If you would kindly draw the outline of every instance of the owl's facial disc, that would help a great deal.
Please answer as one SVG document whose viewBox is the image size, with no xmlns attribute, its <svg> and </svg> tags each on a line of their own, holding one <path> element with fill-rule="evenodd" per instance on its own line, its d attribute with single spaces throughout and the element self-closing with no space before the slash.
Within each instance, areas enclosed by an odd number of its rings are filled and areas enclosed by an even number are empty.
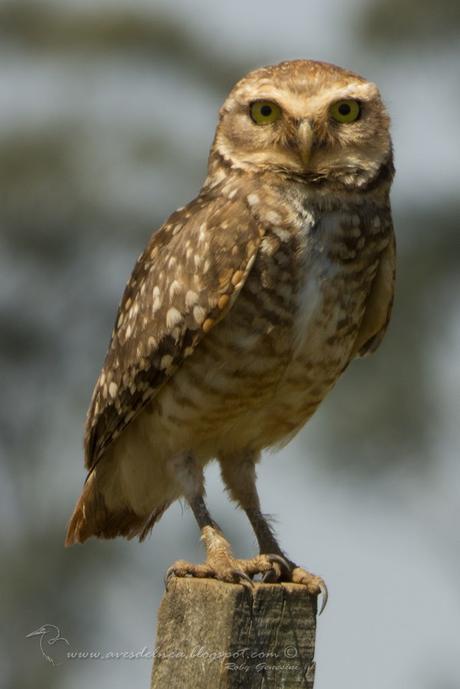
<svg viewBox="0 0 460 689">
<path fill-rule="evenodd" d="M 234 87 L 221 110 L 221 117 L 215 140 L 214 148 L 235 167 L 301 176 L 307 181 L 317 179 L 326 184 L 328 180 L 346 179 L 347 186 L 353 186 L 353 177 L 360 186 L 364 177 L 369 181 L 378 175 L 380 168 L 391 158 L 391 142 L 389 134 L 389 120 L 375 85 L 358 76 L 334 66 L 306 61 L 296 61 L 252 72 Z"/>
</svg>

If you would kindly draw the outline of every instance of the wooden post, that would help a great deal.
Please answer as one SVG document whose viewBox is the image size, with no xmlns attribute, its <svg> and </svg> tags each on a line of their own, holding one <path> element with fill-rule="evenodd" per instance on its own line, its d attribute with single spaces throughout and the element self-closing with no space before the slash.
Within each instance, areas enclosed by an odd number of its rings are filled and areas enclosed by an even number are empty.
<svg viewBox="0 0 460 689">
<path fill-rule="evenodd" d="M 312 689 L 314 680 L 314 658 L 316 623 L 316 598 L 310 596 L 303 586 L 292 584 L 268 584 L 256 583 L 252 591 L 240 585 L 228 584 L 209 579 L 173 578 L 160 606 L 151 689 L 278 689 Z"/>
</svg>

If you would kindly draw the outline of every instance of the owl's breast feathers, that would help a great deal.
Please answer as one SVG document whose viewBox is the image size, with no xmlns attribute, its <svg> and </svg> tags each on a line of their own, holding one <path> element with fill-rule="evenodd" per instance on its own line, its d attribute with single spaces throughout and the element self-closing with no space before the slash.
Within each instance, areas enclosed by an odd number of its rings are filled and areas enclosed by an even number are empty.
<svg viewBox="0 0 460 689">
<path fill-rule="evenodd" d="M 232 310 L 231 322 L 237 328 L 240 321 L 252 331 L 270 332 L 276 350 L 277 327 L 284 335 L 291 326 L 293 331 L 312 316 L 318 295 L 311 292 L 312 284 L 321 296 L 320 316 L 315 325 L 329 337 L 324 346 L 333 349 L 333 340 L 350 342 L 346 360 L 376 348 L 388 323 L 392 300 L 394 276 L 394 242 L 389 209 L 373 206 L 322 215 L 297 204 L 288 204 L 271 189 L 266 195 L 251 193 L 241 197 L 203 194 L 185 208 L 174 213 L 152 239 L 138 260 L 122 299 L 104 366 L 96 385 L 88 414 L 85 441 L 86 467 L 92 469 L 104 451 L 194 351 L 202 338 Z M 232 307 L 240 292 L 242 300 L 236 312 Z M 299 297 L 309 300 L 313 303 L 299 303 Z"/>
<path fill-rule="evenodd" d="M 313 272 L 322 284 L 323 298 L 323 311 L 330 314 L 334 311 L 338 315 L 337 326 L 331 340 L 341 341 L 347 335 L 353 335 L 353 343 L 349 359 L 375 351 L 382 340 L 389 322 L 393 301 L 395 277 L 395 241 L 390 209 L 387 204 L 377 204 L 364 201 L 361 205 L 344 205 L 341 210 L 327 214 L 316 224 L 317 238 L 311 242 L 313 255 L 310 259 Z"/>
</svg>

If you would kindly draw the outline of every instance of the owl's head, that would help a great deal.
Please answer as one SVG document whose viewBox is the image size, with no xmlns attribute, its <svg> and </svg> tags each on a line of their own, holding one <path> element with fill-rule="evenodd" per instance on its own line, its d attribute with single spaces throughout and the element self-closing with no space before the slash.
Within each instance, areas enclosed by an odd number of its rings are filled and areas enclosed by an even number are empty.
<svg viewBox="0 0 460 689">
<path fill-rule="evenodd" d="M 392 150 L 389 129 L 389 119 L 376 86 L 362 77 L 331 64 L 304 60 L 296 60 L 255 70 L 239 81 L 231 91 L 220 112 L 220 118 L 211 155 L 211 162 L 217 158 L 223 159 L 234 167 L 250 170 L 269 170 L 320 184 L 334 183 L 347 188 L 363 188 L 378 177 L 384 167 L 392 170 Z"/>
</svg>

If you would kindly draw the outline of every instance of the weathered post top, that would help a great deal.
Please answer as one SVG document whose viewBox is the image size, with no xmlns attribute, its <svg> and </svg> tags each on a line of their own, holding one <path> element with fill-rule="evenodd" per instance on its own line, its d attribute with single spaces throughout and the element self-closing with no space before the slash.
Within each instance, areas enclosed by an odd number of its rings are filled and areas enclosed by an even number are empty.
<svg viewBox="0 0 460 689">
<path fill-rule="evenodd" d="M 156 644 L 151 689 L 278 689 L 313 689 L 316 621 L 316 597 L 311 597 L 305 587 L 293 584 L 269 584 L 255 583 L 252 591 L 244 586 L 224 583 L 209 579 L 173 578 L 163 598 L 159 612 Z"/>
</svg>

